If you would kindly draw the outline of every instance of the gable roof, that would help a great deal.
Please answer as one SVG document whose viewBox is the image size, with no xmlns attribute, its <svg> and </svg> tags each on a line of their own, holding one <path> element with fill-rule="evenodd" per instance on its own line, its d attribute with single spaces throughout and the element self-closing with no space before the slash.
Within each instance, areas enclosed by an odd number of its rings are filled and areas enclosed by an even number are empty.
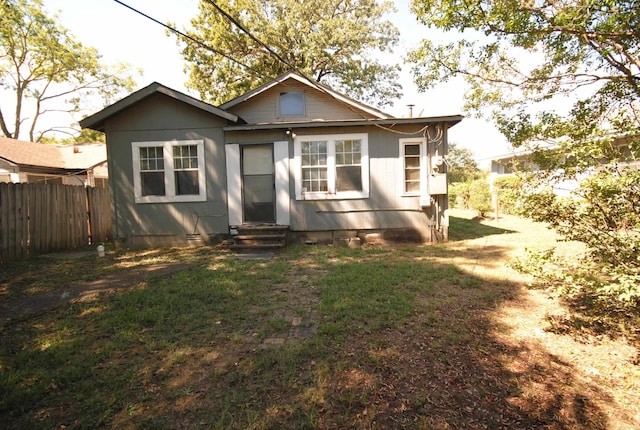
<svg viewBox="0 0 640 430">
<path fill-rule="evenodd" d="M 82 128 L 88 128 L 100 131 L 104 131 L 104 124 L 105 120 L 114 115 L 152 95 L 158 93 L 163 94 L 187 104 L 215 115 L 235 123 L 241 121 L 238 116 L 178 91 L 174 90 L 159 83 L 154 82 L 149 85 L 131 94 L 98 112 L 82 119 L 79 123 Z"/>
<path fill-rule="evenodd" d="M 18 140 L 4 137 L 0 137 L 0 158 L 5 160 L 13 164 L 23 166 L 32 166 L 71 170 L 88 169 L 105 162 L 107 160 L 106 149 L 106 145 L 102 143 L 77 145 L 50 145 Z"/>
<path fill-rule="evenodd" d="M 392 116 L 380 110 L 360 102 L 336 91 L 325 85 L 302 76 L 294 72 L 290 71 L 283 74 L 273 80 L 262 85 L 234 99 L 220 105 L 220 109 L 228 109 L 247 101 L 260 94 L 289 79 L 293 79 L 309 87 L 327 94 L 336 100 L 345 104 L 350 107 L 363 111 L 379 119 L 392 118 Z"/>
</svg>

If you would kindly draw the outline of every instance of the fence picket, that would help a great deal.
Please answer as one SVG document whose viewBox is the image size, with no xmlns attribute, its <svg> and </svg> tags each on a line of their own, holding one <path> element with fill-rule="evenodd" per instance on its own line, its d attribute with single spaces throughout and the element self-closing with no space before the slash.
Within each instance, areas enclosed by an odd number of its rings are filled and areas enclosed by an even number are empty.
<svg viewBox="0 0 640 430">
<path fill-rule="evenodd" d="M 111 240 L 112 234 L 109 191 L 103 188 L 98 189 L 56 184 L 20 184 L 0 183 L 0 263 L 48 252 L 73 249 Z"/>
</svg>

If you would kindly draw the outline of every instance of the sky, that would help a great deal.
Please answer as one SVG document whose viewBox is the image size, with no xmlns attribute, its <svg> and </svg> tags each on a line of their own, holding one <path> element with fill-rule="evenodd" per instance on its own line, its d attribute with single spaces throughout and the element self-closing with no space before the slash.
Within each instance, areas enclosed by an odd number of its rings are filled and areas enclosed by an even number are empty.
<svg viewBox="0 0 640 430">
<path fill-rule="evenodd" d="M 98 49 L 105 64 L 114 64 L 120 62 L 129 63 L 133 68 L 142 70 L 142 76 L 135 77 L 139 89 L 156 82 L 198 98 L 198 95 L 184 86 L 188 78 L 175 36 L 167 36 L 165 28 L 111 0 L 43 0 L 44 7 L 50 14 L 59 13 L 58 22 L 83 44 Z M 464 100 L 464 85 L 457 81 L 451 81 L 425 93 L 419 93 L 410 73 L 410 67 L 403 64 L 402 56 L 411 49 L 417 47 L 421 39 L 434 35 L 427 28 L 416 22 L 415 17 L 409 11 L 409 0 L 394 0 L 397 12 L 390 17 L 400 31 L 400 43 L 390 61 L 396 62 L 402 66 L 401 83 L 404 95 L 391 107 L 383 108 L 386 112 L 399 117 L 407 117 L 409 104 L 413 104 L 413 116 L 436 116 L 461 114 Z M 510 147 L 503 136 L 488 121 L 467 117 L 449 131 L 449 141 L 470 150 L 481 167 L 486 167 L 489 158 L 510 152 Z M 181 31 L 198 12 L 198 0 L 121 0 L 125 3 L 164 23 L 171 22 Z"/>
</svg>

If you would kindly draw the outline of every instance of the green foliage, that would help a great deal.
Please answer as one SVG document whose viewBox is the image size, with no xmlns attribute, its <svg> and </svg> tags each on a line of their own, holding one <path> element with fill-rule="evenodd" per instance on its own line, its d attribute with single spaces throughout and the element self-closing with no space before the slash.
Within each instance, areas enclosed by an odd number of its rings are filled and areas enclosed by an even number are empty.
<svg viewBox="0 0 640 430">
<path fill-rule="evenodd" d="M 478 211 L 483 217 L 490 213 L 493 208 L 489 184 L 487 180 L 483 178 L 484 179 L 477 179 L 471 182 L 469 186 L 469 206 L 470 208 Z"/>
<path fill-rule="evenodd" d="M 273 0 L 258 2 L 251 0 L 222 0 L 215 3 L 269 48 L 271 52 L 233 24 L 208 2 L 200 2 L 200 13 L 193 21 L 188 34 L 212 47 L 216 53 L 186 41 L 182 53 L 189 66 L 189 81 L 187 85 L 200 93 L 200 97 L 217 104 L 228 101 L 292 69 L 367 103 L 386 105 L 399 96 L 401 88 L 398 83 L 399 65 L 386 65 L 380 62 L 375 54 L 389 52 L 398 41 L 398 31 L 391 22 L 382 17 L 393 9 L 393 2 L 370 0 Z"/>
<path fill-rule="evenodd" d="M 44 136 L 40 139 L 40 143 L 47 144 L 72 144 L 95 143 L 100 142 L 105 143 L 105 134 L 101 132 L 89 129 L 82 129 L 79 134 L 66 138 L 52 137 Z"/>
<path fill-rule="evenodd" d="M 134 83 L 125 65 L 118 65 L 111 70 L 99 62 L 100 56 L 96 49 L 84 46 L 70 35 L 66 29 L 57 24 L 55 15 L 51 17 L 44 11 L 41 0 L 3 0 L 0 4 L 0 87 L 15 94 L 14 100 L 3 99 L 0 105 L 0 129 L 5 136 L 17 139 L 21 137 L 23 125 L 28 124 L 28 140 L 39 141 L 44 134 L 57 129 L 37 130 L 38 120 L 46 113 L 51 103 L 63 104 L 68 113 L 79 113 L 81 104 L 86 106 L 88 97 L 98 96 L 107 103 L 123 90 L 132 90 Z M 2 112 L 15 112 L 14 118 L 6 118 Z M 69 129 L 66 124 L 60 127 Z"/>
<path fill-rule="evenodd" d="M 640 92 L 639 69 L 640 55 L 640 9 L 635 2 L 614 2 L 607 0 L 562 3 L 514 2 L 506 0 L 471 3 L 455 0 L 418 0 L 412 5 L 418 20 L 429 26 L 445 30 L 458 30 L 461 35 L 460 40 L 441 46 L 427 40 L 409 55 L 415 79 L 420 88 L 426 89 L 454 77 L 463 77 L 469 85 L 466 108 L 481 115 L 492 117 L 503 134 L 517 147 L 552 143 L 554 147 L 555 158 L 548 160 L 550 167 L 569 168 L 569 174 L 597 165 L 604 159 L 611 160 L 621 157 L 618 145 L 612 145 L 612 136 L 632 136 L 640 132 L 640 119 L 637 114 Z M 633 158 L 637 160 L 638 144 L 636 139 L 632 150 Z"/>
<path fill-rule="evenodd" d="M 590 278 L 588 283 L 574 282 L 574 288 L 586 288 L 602 296 L 622 301 L 637 301 L 640 297 L 640 284 L 636 282 L 640 276 L 640 186 L 640 172 L 630 168 L 620 168 L 610 165 L 582 181 L 579 188 L 574 192 L 574 198 L 560 198 L 549 191 L 525 194 L 523 210 L 535 220 L 546 222 L 566 239 L 578 241 L 587 245 L 587 255 L 577 263 L 580 270 L 564 268 L 566 272 L 575 272 L 567 276 L 580 277 L 579 273 L 602 273 L 601 277 L 595 285 Z"/>
<path fill-rule="evenodd" d="M 497 196 L 500 212 L 512 215 L 516 215 L 520 213 L 519 207 L 519 203 L 521 192 L 523 185 L 523 180 L 521 176 L 513 175 L 500 176 L 493 181 L 493 191 Z"/>
<path fill-rule="evenodd" d="M 613 268 L 640 269 L 640 236 L 638 232 L 640 225 L 640 172 L 630 168 L 620 168 L 609 166 L 582 181 L 579 188 L 574 192 L 576 199 L 561 199 L 549 192 L 530 194 L 525 199 L 525 210 L 529 211 L 534 220 L 547 222 L 568 240 L 575 240 L 585 243 L 589 248 L 591 257 Z"/>
<path fill-rule="evenodd" d="M 525 257 L 516 259 L 510 263 L 511 267 L 522 273 L 531 275 L 534 280 L 529 287 L 549 289 L 563 297 L 575 300 L 588 299 L 602 307 L 614 310 L 635 309 L 640 303 L 640 270 L 623 271 L 614 269 L 603 273 L 601 264 L 590 258 L 564 258 L 556 253 L 554 248 L 539 250 L 527 249 Z"/>
<path fill-rule="evenodd" d="M 409 56 L 418 85 L 425 89 L 456 76 L 464 76 L 471 86 L 466 105 L 473 110 L 489 110 L 497 117 L 511 141 L 521 143 L 539 134 L 549 137 L 566 135 L 562 125 L 568 125 L 559 114 L 544 109 L 544 103 L 554 96 L 571 93 L 577 97 L 571 116 L 586 128 L 581 128 L 583 134 L 598 127 L 607 115 L 634 117 L 633 111 L 624 109 L 637 101 L 639 93 L 638 74 L 640 38 L 640 9 L 634 1 L 614 2 L 607 0 L 562 3 L 544 2 L 514 2 L 509 0 L 470 2 L 458 0 L 417 0 L 412 4 L 418 20 L 426 25 L 447 31 L 456 30 L 461 34 L 460 40 L 444 45 L 426 41 Z M 531 103 L 541 103 L 541 113 L 535 117 L 538 121 L 532 123 Z"/>
<path fill-rule="evenodd" d="M 453 183 L 449 185 L 448 190 L 449 204 L 451 208 L 469 209 L 470 189 L 470 182 L 459 182 L 457 183 Z"/>
<path fill-rule="evenodd" d="M 480 171 L 476 163 L 470 150 L 463 148 L 459 148 L 457 144 L 453 142 L 450 142 L 448 147 L 447 162 L 447 171 L 449 183 L 457 183 L 470 181 L 479 178 Z"/>
<path fill-rule="evenodd" d="M 637 172 L 616 168 L 616 162 L 636 162 L 640 153 L 640 65 L 640 8 L 635 1 L 594 0 L 587 2 L 515 2 L 506 0 L 470 2 L 458 0 L 416 0 L 412 8 L 421 23 L 443 30 L 458 30 L 461 39 L 442 45 L 426 41 L 409 55 L 417 85 L 425 89 L 450 78 L 463 77 L 469 85 L 466 108 L 475 113 L 493 118 L 497 126 L 513 145 L 534 151 L 531 160 L 543 169 L 531 176 L 524 193 L 522 212 L 536 220 L 546 222 L 566 239 L 586 243 L 589 254 L 575 267 L 559 267 L 562 283 L 593 291 L 614 300 L 637 296 L 633 286 L 638 274 L 638 258 L 640 243 L 638 231 L 638 185 L 640 178 Z M 563 199 L 553 195 L 553 187 L 568 180 L 581 183 L 572 199 Z M 603 275 L 596 282 L 587 275 L 595 271 Z"/>
<path fill-rule="evenodd" d="M 476 179 L 450 184 L 448 189 L 449 203 L 452 208 L 467 209 L 472 209 L 477 211 L 483 217 L 487 215 L 493 208 L 489 184 L 486 177 L 481 177 Z"/>
</svg>

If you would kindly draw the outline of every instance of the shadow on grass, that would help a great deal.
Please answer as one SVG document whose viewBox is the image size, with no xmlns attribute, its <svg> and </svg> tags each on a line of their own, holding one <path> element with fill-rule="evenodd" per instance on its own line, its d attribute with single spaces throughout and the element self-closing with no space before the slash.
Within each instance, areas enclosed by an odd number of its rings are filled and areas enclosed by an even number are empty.
<svg viewBox="0 0 640 430">
<path fill-rule="evenodd" d="M 558 316 L 548 316 L 547 319 L 550 325 L 549 331 L 554 333 L 568 335 L 575 339 L 584 343 L 588 343 L 598 338 L 607 337 L 613 339 L 625 339 L 628 343 L 633 345 L 640 350 L 640 308 L 638 304 L 619 307 L 613 300 L 609 301 L 604 300 L 594 293 L 584 292 L 571 297 L 562 297 L 561 301 L 570 312 L 566 315 Z M 636 365 L 640 364 L 640 351 L 635 360 Z"/>
<path fill-rule="evenodd" d="M 450 216 L 449 219 L 449 241 L 456 241 L 479 238 L 491 235 L 496 235 L 508 233 L 513 233 L 515 231 L 482 224 L 481 220 L 476 218 L 471 219 L 462 217 Z"/>
<path fill-rule="evenodd" d="M 353 250 L 324 247 L 307 248 L 283 252 L 271 261 L 221 261 L 150 281 L 138 289 L 100 298 L 97 302 L 77 304 L 11 327 L 0 348 L 0 418 L 7 429 L 64 427 L 73 428 L 318 428 L 520 428 L 608 428 L 608 420 L 600 405 L 612 402 L 606 393 L 548 350 L 509 340 L 509 328 L 495 318 L 500 307 L 517 300 L 523 291 L 513 282 L 482 279 L 456 266 L 431 259 L 423 247 L 398 250 Z M 286 294 L 317 294 L 317 301 L 294 310 L 300 317 L 317 305 L 317 334 L 303 343 L 260 349 L 252 339 L 266 335 L 279 309 L 291 303 Z M 461 258 L 465 251 L 451 249 L 450 258 Z M 501 257 L 497 247 L 490 258 Z"/>
</svg>

